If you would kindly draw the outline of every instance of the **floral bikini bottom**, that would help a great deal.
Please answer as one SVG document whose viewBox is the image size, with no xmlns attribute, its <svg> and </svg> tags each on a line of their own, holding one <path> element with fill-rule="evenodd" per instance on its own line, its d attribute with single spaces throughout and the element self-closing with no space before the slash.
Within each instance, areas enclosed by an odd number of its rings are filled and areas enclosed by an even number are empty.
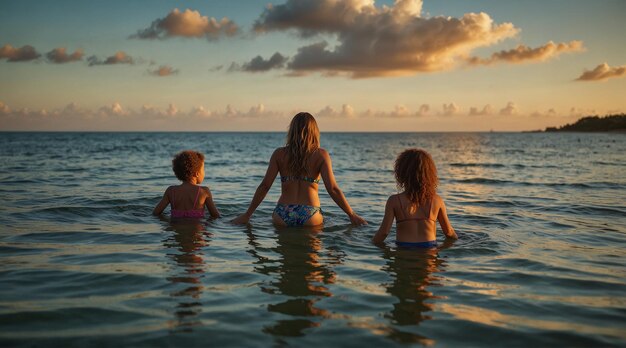
<svg viewBox="0 0 626 348">
<path fill-rule="evenodd" d="M 321 208 L 319 207 L 305 205 L 291 204 L 278 204 L 273 211 L 284 221 L 287 226 L 301 226 L 312 217 L 315 213 L 320 212 L 321 214 Z"/>
</svg>

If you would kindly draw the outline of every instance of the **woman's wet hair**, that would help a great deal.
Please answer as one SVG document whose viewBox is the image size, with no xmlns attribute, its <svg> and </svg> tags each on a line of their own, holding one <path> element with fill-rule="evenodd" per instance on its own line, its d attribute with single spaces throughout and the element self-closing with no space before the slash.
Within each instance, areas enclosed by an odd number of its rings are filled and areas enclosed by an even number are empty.
<svg viewBox="0 0 626 348">
<path fill-rule="evenodd" d="M 287 163 L 289 171 L 291 175 L 306 175 L 306 167 L 307 161 L 311 154 L 320 147 L 320 136 L 318 127 L 314 117 L 310 113 L 304 112 L 300 112 L 293 117 L 289 126 L 286 142 L 286 148 L 288 152 Z"/>
</svg>

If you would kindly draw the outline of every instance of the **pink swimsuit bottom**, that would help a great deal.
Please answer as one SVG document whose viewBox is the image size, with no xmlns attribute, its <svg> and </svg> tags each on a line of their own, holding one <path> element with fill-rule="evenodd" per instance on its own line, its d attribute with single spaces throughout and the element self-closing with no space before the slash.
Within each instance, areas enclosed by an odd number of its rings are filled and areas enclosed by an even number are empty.
<svg viewBox="0 0 626 348">
<path fill-rule="evenodd" d="M 205 218 L 204 208 L 188 210 L 178 210 L 174 208 L 174 197 L 172 197 L 171 203 L 172 201 L 171 216 L 173 218 Z M 197 207 L 196 206 L 201 188 L 202 187 L 198 186 L 198 190 L 196 196 L 193 207 Z M 173 189 L 172 192 L 173 195 Z"/>
</svg>

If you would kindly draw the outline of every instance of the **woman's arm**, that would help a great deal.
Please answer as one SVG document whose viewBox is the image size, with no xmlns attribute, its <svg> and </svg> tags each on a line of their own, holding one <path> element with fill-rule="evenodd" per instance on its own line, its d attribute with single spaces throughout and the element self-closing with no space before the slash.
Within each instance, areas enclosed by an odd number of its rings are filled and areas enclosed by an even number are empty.
<svg viewBox="0 0 626 348">
<path fill-rule="evenodd" d="M 441 227 L 444 234 L 447 238 L 458 239 L 458 237 L 453 228 L 448 218 L 446 209 L 445 204 L 442 199 L 438 199 L 440 200 L 440 207 L 438 212 L 437 219 Z"/>
<path fill-rule="evenodd" d="M 221 215 L 215 204 L 213 200 L 211 190 L 207 187 L 203 187 L 204 190 L 207 195 L 204 205 L 208 210 L 212 218 L 219 218 Z"/>
<path fill-rule="evenodd" d="M 231 221 L 232 223 L 237 224 L 244 224 L 248 223 L 250 218 L 258 206 L 263 200 L 269 191 L 278 173 L 278 163 L 277 156 L 278 148 L 272 155 L 264 178 L 256 190 L 252 200 L 246 212 Z"/>
<path fill-rule="evenodd" d="M 168 187 L 159 203 L 156 205 L 152 213 L 152 214 L 156 216 L 160 215 L 170 202 L 169 199 L 169 193 L 171 188 L 169 187 Z"/>
<path fill-rule="evenodd" d="M 351 208 L 346 199 L 343 193 L 336 182 L 332 167 L 332 163 L 329 153 L 320 148 L 320 152 L 323 157 L 323 161 L 321 171 L 321 176 L 327 191 L 333 200 L 349 217 L 352 224 L 357 225 L 367 224 L 366 220 L 357 215 Z"/>
<path fill-rule="evenodd" d="M 393 223 L 395 217 L 394 212 L 392 198 L 394 196 L 390 196 L 386 203 L 385 207 L 385 211 L 383 220 L 377 232 L 372 239 L 372 242 L 376 244 L 381 243 L 385 240 L 389 233 Z"/>
</svg>

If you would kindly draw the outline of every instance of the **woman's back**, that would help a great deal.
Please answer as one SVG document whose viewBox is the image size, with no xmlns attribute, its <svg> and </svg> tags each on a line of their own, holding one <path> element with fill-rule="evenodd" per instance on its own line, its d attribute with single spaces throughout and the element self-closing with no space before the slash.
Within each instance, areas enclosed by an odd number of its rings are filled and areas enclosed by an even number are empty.
<svg viewBox="0 0 626 348">
<path fill-rule="evenodd" d="M 315 206 L 319 206 L 318 186 L 323 163 L 325 158 L 320 154 L 326 150 L 320 149 L 315 150 L 308 158 L 305 167 L 306 173 L 296 174 L 290 172 L 289 165 L 289 154 L 286 147 L 277 149 L 277 160 L 278 168 L 281 179 L 281 195 L 277 203 L 286 204 L 301 204 Z"/>
</svg>

